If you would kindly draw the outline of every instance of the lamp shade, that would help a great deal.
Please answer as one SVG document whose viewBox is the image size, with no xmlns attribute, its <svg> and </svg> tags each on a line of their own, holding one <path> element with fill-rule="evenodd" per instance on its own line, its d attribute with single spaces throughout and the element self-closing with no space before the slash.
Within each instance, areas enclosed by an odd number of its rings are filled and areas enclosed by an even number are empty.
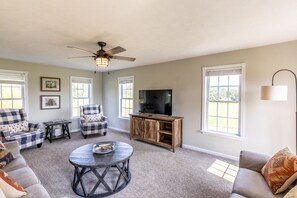
<svg viewBox="0 0 297 198">
<path fill-rule="evenodd" d="M 108 60 L 109 62 L 108 58 L 104 57 L 98 57 L 94 60 L 96 61 L 96 65 L 100 67 L 107 67 L 108 65 Z"/>
<path fill-rule="evenodd" d="M 287 99 L 287 86 L 281 85 L 275 85 L 271 86 L 262 86 L 261 89 L 261 100 L 265 100 L 280 101 L 286 101 Z"/>
</svg>

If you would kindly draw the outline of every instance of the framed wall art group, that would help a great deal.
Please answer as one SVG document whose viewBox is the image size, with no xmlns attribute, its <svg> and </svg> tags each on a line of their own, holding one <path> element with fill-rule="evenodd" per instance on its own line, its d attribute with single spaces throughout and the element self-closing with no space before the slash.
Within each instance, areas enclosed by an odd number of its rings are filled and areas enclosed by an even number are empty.
<svg viewBox="0 0 297 198">
<path fill-rule="evenodd" d="M 46 77 L 41 77 L 40 80 L 41 91 L 46 92 L 60 92 L 61 90 L 61 80 L 60 78 Z M 61 101 L 60 95 L 41 95 L 40 98 L 41 110 L 56 109 L 60 109 L 61 107 L 60 101 Z"/>
</svg>

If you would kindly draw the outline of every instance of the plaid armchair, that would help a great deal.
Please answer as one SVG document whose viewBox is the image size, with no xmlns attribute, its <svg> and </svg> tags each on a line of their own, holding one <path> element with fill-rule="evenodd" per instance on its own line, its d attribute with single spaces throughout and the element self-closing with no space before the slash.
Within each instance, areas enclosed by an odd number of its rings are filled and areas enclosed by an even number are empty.
<svg viewBox="0 0 297 198">
<path fill-rule="evenodd" d="M 101 133 L 105 136 L 107 132 L 107 116 L 106 118 L 103 114 L 102 105 L 97 105 L 94 104 L 90 105 L 80 106 L 80 123 L 82 134 L 85 137 L 83 138 L 87 138 L 88 135 L 92 134 Z M 91 117 L 97 117 L 92 119 L 90 119 L 88 118 Z"/>
<path fill-rule="evenodd" d="M 41 124 L 34 124 L 29 122 L 27 116 L 27 115 L 23 109 L 0 109 L 0 131 L 2 139 L 3 142 L 8 141 L 17 141 L 19 144 L 21 149 L 37 145 L 38 149 L 39 148 L 41 147 L 43 142 L 44 142 L 44 132 Z"/>
</svg>

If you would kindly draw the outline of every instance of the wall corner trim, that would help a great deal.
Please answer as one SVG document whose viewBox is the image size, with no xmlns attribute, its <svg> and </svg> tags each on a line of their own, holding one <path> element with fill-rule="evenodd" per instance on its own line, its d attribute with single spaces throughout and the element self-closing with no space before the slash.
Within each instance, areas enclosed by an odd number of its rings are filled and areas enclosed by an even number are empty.
<svg viewBox="0 0 297 198">
<path fill-rule="evenodd" d="M 217 156 L 233 160 L 238 161 L 239 161 L 239 157 L 237 157 L 225 154 L 222 153 L 209 150 L 197 147 L 185 144 L 183 144 L 183 148 L 184 148 L 196 151 L 202 152 L 208 154 Z"/>
</svg>

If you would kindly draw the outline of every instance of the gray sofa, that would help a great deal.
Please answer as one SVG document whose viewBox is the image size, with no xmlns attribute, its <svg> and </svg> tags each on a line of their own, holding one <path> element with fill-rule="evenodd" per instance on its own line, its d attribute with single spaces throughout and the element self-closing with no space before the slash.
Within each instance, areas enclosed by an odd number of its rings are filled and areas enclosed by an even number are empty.
<svg viewBox="0 0 297 198">
<path fill-rule="evenodd" d="M 22 197 L 23 198 L 35 198 L 39 197 L 46 198 L 50 198 L 50 196 L 46 190 L 41 184 L 39 180 L 31 168 L 29 168 L 25 160 L 21 154 L 20 153 L 20 149 L 19 145 L 17 141 L 12 141 L 14 142 L 5 142 L 4 144 L 7 149 L 13 154 L 16 159 L 12 161 L 6 166 L 3 169 L 7 174 L 21 184 L 22 187 L 27 191 L 27 195 Z"/>
<path fill-rule="evenodd" d="M 240 155 L 239 166 L 239 170 L 235 180 L 230 198 L 240 198 L 244 197 L 253 198 L 279 198 L 284 197 L 289 190 L 279 194 L 275 195 L 271 192 L 264 178 L 261 173 L 262 168 L 270 158 L 269 156 L 257 153 L 246 151 L 241 151 Z"/>
</svg>

